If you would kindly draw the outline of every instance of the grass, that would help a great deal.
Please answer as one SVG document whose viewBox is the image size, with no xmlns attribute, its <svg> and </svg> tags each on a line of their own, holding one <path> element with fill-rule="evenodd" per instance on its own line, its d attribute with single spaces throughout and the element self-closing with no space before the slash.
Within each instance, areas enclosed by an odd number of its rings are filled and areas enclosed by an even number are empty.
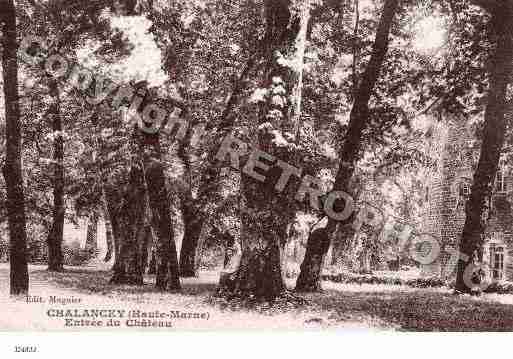
<svg viewBox="0 0 513 359">
<path fill-rule="evenodd" d="M 484 295 L 480 297 L 454 296 L 448 289 L 419 289 L 402 286 L 342 284 L 324 282 L 324 293 L 300 294 L 306 301 L 305 306 L 283 305 L 276 306 L 262 305 L 251 309 L 234 306 L 212 297 L 219 276 L 213 272 L 202 272 L 199 278 L 182 279 L 182 293 L 160 293 L 153 288 L 154 277 L 147 276 L 143 287 L 109 285 L 110 271 L 91 268 L 69 268 L 63 273 L 49 273 L 42 267 L 31 267 L 31 294 L 44 296 L 52 295 L 81 298 L 82 302 L 78 307 L 91 308 L 120 308 L 147 310 L 173 310 L 209 312 L 210 318 L 206 321 L 177 321 L 176 328 L 184 329 L 308 329 L 331 328 L 414 331 L 513 331 L 513 295 Z M 8 299 L 8 268 L 3 264 L 0 268 L 0 305 L 4 312 L 14 313 L 0 318 L 0 329 L 65 330 L 62 322 L 49 318 L 45 314 L 49 304 L 28 304 L 21 300 Z M 67 305 L 74 308 L 78 305 Z"/>
</svg>

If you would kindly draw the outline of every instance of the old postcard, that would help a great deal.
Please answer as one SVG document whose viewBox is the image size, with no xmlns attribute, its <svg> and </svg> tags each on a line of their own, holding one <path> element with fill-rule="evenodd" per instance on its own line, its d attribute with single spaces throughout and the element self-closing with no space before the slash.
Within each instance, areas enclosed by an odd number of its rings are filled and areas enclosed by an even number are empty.
<svg viewBox="0 0 513 359">
<path fill-rule="evenodd" d="M 145 332 L 247 330 L 343 331 L 492 332 L 513 331 L 513 108 L 513 0 L 457 0 L 417 1 L 395 0 L 0 0 L 0 89 L 0 332 Z M 19 342 L 15 352 L 34 352 L 34 348 Z"/>
</svg>

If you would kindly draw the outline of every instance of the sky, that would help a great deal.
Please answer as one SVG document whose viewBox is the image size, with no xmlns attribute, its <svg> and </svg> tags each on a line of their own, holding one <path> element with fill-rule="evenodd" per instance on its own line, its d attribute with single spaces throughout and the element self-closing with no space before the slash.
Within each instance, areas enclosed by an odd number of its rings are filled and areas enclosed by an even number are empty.
<svg viewBox="0 0 513 359">
<path fill-rule="evenodd" d="M 428 52 L 435 51 L 441 47 L 446 40 L 446 32 L 444 23 L 442 19 L 438 17 L 433 16 L 429 16 L 424 18 L 417 23 L 415 27 L 415 34 L 414 45 L 417 50 L 424 52 Z"/>
<path fill-rule="evenodd" d="M 119 28 L 134 47 L 129 56 L 113 64 L 108 66 L 108 72 L 118 81 L 126 82 L 130 80 L 140 81 L 141 80 L 147 80 L 151 86 L 161 86 L 166 82 L 167 76 L 161 68 L 162 60 L 162 55 L 154 40 L 153 35 L 148 31 L 151 25 L 151 21 L 141 16 L 114 16 L 110 18 L 112 27 Z M 96 47 L 93 43 L 89 43 L 77 52 L 81 64 L 92 68 L 98 65 L 98 59 L 91 57 L 92 48 Z"/>
</svg>

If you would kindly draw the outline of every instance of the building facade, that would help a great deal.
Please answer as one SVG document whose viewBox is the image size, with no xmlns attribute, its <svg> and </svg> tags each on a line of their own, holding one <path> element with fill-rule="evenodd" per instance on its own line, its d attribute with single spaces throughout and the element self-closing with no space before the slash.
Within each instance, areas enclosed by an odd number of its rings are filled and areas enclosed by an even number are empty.
<svg viewBox="0 0 513 359">
<path fill-rule="evenodd" d="M 447 279 L 455 276 L 456 254 L 465 221 L 465 205 L 470 193 L 473 175 L 479 158 L 479 147 L 475 145 L 475 136 L 471 124 L 464 118 L 451 118 L 440 122 L 434 127 L 431 139 L 432 145 L 438 147 L 438 153 L 429 182 L 426 187 L 426 200 L 425 217 L 423 232 L 433 235 L 439 242 L 441 249 L 441 254 L 433 263 L 423 266 L 423 275 L 438 276 Z M 483 262 L 488 280 L 513 280 L 513 215 L 511 205 L 513 201 L 513 187 L 512 178 L 508 165 L 509 161 L 506 154 L 502 156 L 494 185 L 493 193 L 489 206 L 488 221 L 484 235 Z"/>
</svg>

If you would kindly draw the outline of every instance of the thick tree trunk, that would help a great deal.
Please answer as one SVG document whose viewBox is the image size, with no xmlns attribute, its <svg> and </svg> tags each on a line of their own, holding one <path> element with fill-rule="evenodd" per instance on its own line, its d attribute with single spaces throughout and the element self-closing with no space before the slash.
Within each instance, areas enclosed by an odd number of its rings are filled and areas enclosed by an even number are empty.
<svg viewBox="0 0 513 359">
<path fill-rule="evenodd" d="M 52 226 L 47 238 L 48 254 L 48 271 L 63 271 L 63 258 L 62 247 L 65 210 L 64 199 L 64 145 L 62 120 L 60 106 L 60 96 L 57 82 L 50 78 L 50 83 L 49 87 L 52 100 L 48 114 L 49 114 L 52 124 L 52 129 L 54 133 L 53 168 L 54 166 L 53 179 L 53 199 L 54 203 L 52 221 Z"/>
<path fill-rule="evenodd" d="M 148 202 L 151 213 L 151 222 L 156 236 L 155 240 L 156 254 L 156 288 L 162 290 L 179 291 L 181 288 L 179 277 L 179 269 L 177 253 L 171 217 L 171 209 L 169 203 L 169 194 L 167 188 L 166 179 L 162 162 L 162 153 L 160 145 L 160 138 L 159 134 L 149 135 L 141 131 L 137 134 L 140 147 L 145 149 L 146 155 L 144 155 L 145 179 L 147 187 Z"/>
<path fill-rule="evenodd" d="M 132 258 L 133 267 L 137 270 L 137 277 L 142 285 L 142 277 L 147 263 L 149 238 L 146 225 L 148 224 L 146 219 L 152 217 L 150 223 L 156 237 L 155 241 L 157 260 L 156 289 L 176 291 L 181 289 L 179 278 L 179 268 L 171 216 L 171 211 L 164 168 L 158 130 L 152 134 L 141 126 L 152 126 L 138 120 L 133 135 L 137 153 L 136 159 L 141 165 L 141 173 L 136 176 L 138 208 L 138 214 L 131 217 L 132 222 L 120 223 L 120 229 L 131 225 L 137 229 L 133 231 L 136 235 L 137 240 L 134 244 L 130 237 L 124 234 L 121 252 L 121 259 Z M 148 89 L 146 83 L 142 82 L 137 86 L 139 90 L 144 90 L 147 94 L 139 108 L 143 108 L 152 101 L 154 92 Z M 133 249 L 127 251 L 126 247 Z"/>
<path fill-rule="evenodd" d="M 267 179 L 262 183 L 244 172 L 241 177 L 241 195 L 244 209 L 241 214 L 241 240 L 242 254 L 239 267 L 229 288 L 223 288 L 221 283 L 220 291 L 229 298 L 237 297 L 246 299 L 272 301 L 285 294 L 286 288 L 283 281 L 281 267 L 281 246 L 286 240 L 286 229 L 294 214 L 294 208 L 288 205 L 286 196 L 276 196 L 272 179 L 282 171 L 276 166 L 269 170 Z M 290 69 L 279 64 L 277 56 L 278 52 L 287 55 L 298 36 L 300 19 L 293 16 L 289 8 L 292 3 L 288 0 L 266 0 L 264 4 L 266 28 L 264 39 L 267 49 L 263 51 L 266 56 L 265 82 L 273 92 L 272 86 L 279 84 L 283 88 L 289 89 L 289 94 L 276 93 L 277 97 L 282 97 L 284 104 L 290 100 L 290 85 L 287 81 L 293 77 Z M 268 100 L 260 104 L 259 125 L 273 120 L 272 126 L 279 131 L 293 130 L 295 124 L 291 123 L 288 108 L 283 108 L 274 101 Z M 279 151 L 272 140 L 274 136 L 264 131 L 258 131 L 258 137 L 255 146 L 271 155 Z M 276 120 L 270 113 L 280 112 L 280 120 Z"/>
<path fill-rule="evenodd" d="M 295 290 L 299 292 L 306 292 L 321 291 L 321 271 L 325 256 L 329 249 L 330 241 L 327 232 L 325 228 L 318 228 L 311 233 L 308 239 L 305 257 L 301 266 L 301 271 L 296 283 L 296 287 Z"/>
<path fill-rule="evenodd" d="M 273 301 L 284 293 L 286 289 L 282 278 L 280 258 L 280 250 L 279 241 L 268 227 L 273 225 L 272 219 L 267 218 L 267 223 L 261 221 L 255 222 L 253 217 L 243 215 L 242 222 L 242 229 L 243 237 L 241 238 L 242 250 L 242 254 L 239 267 L 229 288 L 220 287 L 220 292 L 225 292 L 228 297 L 236 297 L 246 299 Z M 219 283 L 223 286 L 227 283 Z"/>
<path fill-rule="evenodd" d="M 182 206 L 182 213 L 184 225 L 184 233 L 180 255 L 180 277 L 195 277 L 197 273 L 195 265 L 196 261 L 196 251 L 198 244 L 204 221 L 202 215 L 194 212 L 194 208 L 188 203 L 184 203 Z"/>
<path fill-rule="evenodd" d="M 340 163 L 333 189 L 335 191 L 341 191 L 347 193 L 353 193 L 349 187 L 357 163 L 364 130 L 367 128 L 369 120 L 369 102 L 386 54 L 388 48 L 390 28 L 394 17 L 398 7 L 398 0 L 386 0 L 383 9 L 376 35 L 370 60 L 359 83 L 351 113 L 347 132 L 339 156 Z M 318 255 L 314 256 L 305 256 L 305 260 L 300 268 L 305 269 L 306 273 L 301 273 L 299 277 L 308 278 L 303 281 L 310 284 L 300 289 L 305 290 L 309 288 L 320 288 L 319 280 L 321 276 L 316 271 L 322 269 L 313 260 L 318 261 Z M 328 238 L 332 239 L 337 227 L 337 223 L 330 217 L 326 228 Z M 308 243 L 306 247 L 316 248 L 320 246 Z M 316 284 L 311 283 L 316 280 Z"/>
<path fill-rule="evenodd" d="M 152 214 L 152 223 L 156 233 L 157 262 L 156 287 L 161 290 L 180 290 L 179 269 L 175 242 L 170 213 L 169 199 L 163 166 L 160 161 L 152 160 L 146 167 L 146 181 L 148 189 L 149 201 Z M 158 147 L 158 152 L 160 155 L 160 147 Z"/>
<path fill-rule="evenodd" d="M 472 287 L 473 260 L 478 256 L 478 262 L 482 262 L 482 255 L 483 233 L 485 228 L 489 210 L 488 206 L 504 140 L 504 135 L 506 131 L 505 113 L 506 109 L 506 95 L 507 87 L 510 82 L 513 69 L 513 4 L 504 2 L 498 9 L 492 9 L 491 24 L 497 35 L 496 48 L 492 60 L 488 98 L 485 116 L 485 124 L 480 157 L 474 177 L 470 198 L 466 206 L 466 218 L 460 243 L 459 250 L 460 257 L 457 266 L 456 292 L 471 293 Z"/>
<path fill-rule="evenodd" d="M 21 162 L 21 149 L 20 116 L 18 86 L 17 38 L 16 23 L 16 12 L 13 0 L 2 1 L 2 10 L 0 14 L 0 27 L 3 21 L 2 35 L 2 63 L 4 86 L 6 121 L 6 156 L 4 165 L 2 169 L 7 189 L 7 199 L 6 203 L 10 238 L 10 248 L 9 252 L 10 264 L 10 295 L 20 295 L 28 293 L 29 285 L 29 279 L 26 253 L 27 247 L 26 220 L 24 202 L 24 195 Z"/>
<path fill-rule="evenodd" d="M 143 285 L 144 264 L 144 257 L 145 227 L 146 223 L 145 216 L 146 215 L 144 177 L 142 170 L 134 166 L 130 172 L 128 185 L 124 194 L 123 203 L 118 213 L 118 227 L 122 241 L 119 256 L 119 260 L 116 260 L 113 276 L 110 283 L 117 284 Z"/>
</svg>

